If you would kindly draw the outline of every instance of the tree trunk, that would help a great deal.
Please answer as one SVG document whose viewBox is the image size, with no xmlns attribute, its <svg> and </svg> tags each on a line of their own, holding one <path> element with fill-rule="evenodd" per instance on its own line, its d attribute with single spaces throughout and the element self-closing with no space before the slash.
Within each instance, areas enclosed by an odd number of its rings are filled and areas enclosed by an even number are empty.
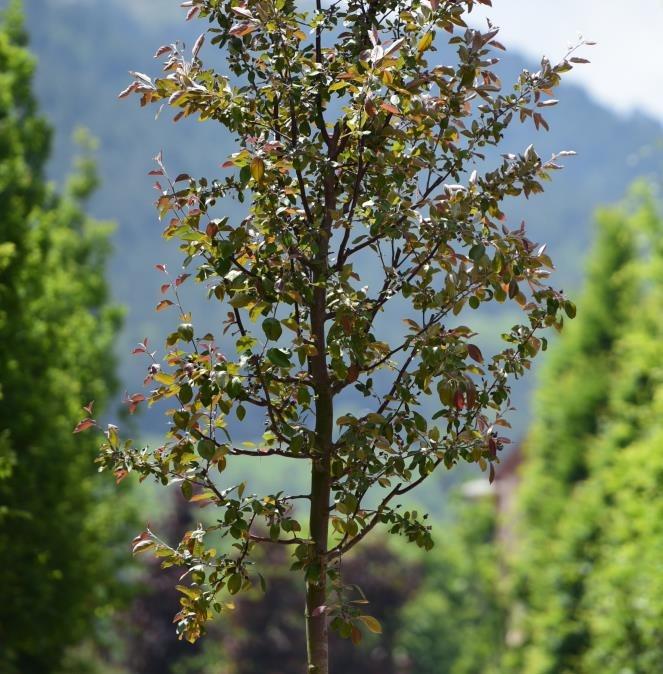
<svg viewBox="0 0 663 674">
<path fill-rule="evenodd" d="M 328 644 L 328 624 L 326 612 L 322 607 L 326 606 L 327 588 L 326 562 L 329 510 L 329 472 L 323 462 L 314 461 L 312 467 L 311 488 L 310 535 L 314 542 L 316 560 L 310 569 L 306 584 L 306 629 L 308 670 L 309 674 L 328 674 L 329 669 Z"/>
<path fill-rule="evenodd" d="M 309 526 L 313 549 L 306 580 L 306 625 L 308 674 L 329 674 L 328 641 L 328 622 L 325 608 L 327 597 L 327 570 L 328 532 L 331 483 L 330 472 L 333 426 L 333 397 L 326 360 L 326 337 L 325 330 L 326 296 L 325 279 L 327 268 L 328 238 L 323 232 L 320 249 L 319 267 L 314 279 L 316 283 L 311 313 L 311 331 L 314 337 L 317 352 L 310 361 L 316 396 L 315 410 L 316 420 L 311 476 L 311 495 Z"/>
</svg>

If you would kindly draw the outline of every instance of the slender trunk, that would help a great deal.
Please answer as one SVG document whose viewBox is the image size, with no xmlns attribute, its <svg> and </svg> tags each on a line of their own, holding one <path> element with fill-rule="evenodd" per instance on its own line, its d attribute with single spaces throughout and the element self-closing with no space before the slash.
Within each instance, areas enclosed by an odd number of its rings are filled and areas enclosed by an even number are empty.
<svg viewBox="0 0 663 674">
<path fill-rule="evenodd" d="M 324 607 L 327 601 L 327 583 L 325 555 L 327 551 L 330 488 L 329 481 L 328 461 L 313 461 L 311 477 L 311 494 L 310 535 L 314 542 L 316 560 L 310 570 L 306 585 L 306 629 L 308 670 L 309 674 L 328 674 L 329 668 L 328 641 L 328 621 Z"/>
<path fill-rule="evenodd" d="M 328 530 L 331 484 L 330 470 L 333 426 L 333 397 L 326 360 L 326 336 L 325 331 L 327 262 L 329 239 L 327 215 L 321 232 L 318 268 L 314 277 L 314 295 L 311 311 L 311 331 L 314 338 L 317 353 L 311 359 L 311 369 L 315 387 L 316 405 L 315 445 L 311 471 L 310 536 L 313 542 L 312 558 L 306 581 L 306 625 L 308 674 L 329 674 L 328 621 L 324 607 L 327 602 L 327 572 Z"/>
</svg>

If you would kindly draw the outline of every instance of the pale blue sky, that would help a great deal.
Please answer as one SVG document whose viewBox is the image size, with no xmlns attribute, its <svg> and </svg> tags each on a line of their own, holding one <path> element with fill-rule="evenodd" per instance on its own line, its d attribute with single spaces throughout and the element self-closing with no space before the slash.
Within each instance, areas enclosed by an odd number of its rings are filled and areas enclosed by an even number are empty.
<svg viewBox="0 0 663 674">
<path fill-rule="evenodd" d="M 625 112 L 638 108 L 663 120 L 663 0 L 493 0 L 493 7 L 482 9 L 481 14 L 491 17 L 502 29 L 502 41 L 513 49 L 517 48 L 533 58 L 545 54 L 552 59 L 562 57 L 568 44 L 576 41 L 578 34 L 599 44 L 584 51 L 592 63 L 578 68 L 568 79 L 584 86 L 597 98 L 612 108 Z"/>
</svg>

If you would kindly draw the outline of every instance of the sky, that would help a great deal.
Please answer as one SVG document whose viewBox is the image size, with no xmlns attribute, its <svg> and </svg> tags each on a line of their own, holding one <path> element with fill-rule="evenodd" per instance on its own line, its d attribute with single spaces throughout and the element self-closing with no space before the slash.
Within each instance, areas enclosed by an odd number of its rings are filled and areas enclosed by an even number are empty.
<svg viewBox="0 0 663 674">
<path fill-rule="evenodd" d="M 489 17 L 502 28 L 500 40 L 511 50 L 519 51 L 536 60 L 544 54 L 554 61 L 563 56 L 569 44 L 577 42 L 579 34 L 598 45 L 582 49 L 582 56 L 590 59 L 592 63 L 578 68 L 565 79 L 584 86 L 596 99 L 617 111 L 624 113 L 640 110 L 663 120 L 663 0 L 493 0 L 493 8 L 482 7 L 472 14 L 483 23 L 483 17 Z M 179 0 L 114 0 L 146 20 L 151 20 L 167 6 L 170 17 L 178 13 Z"/>
<path fill-rule="evenodd" d="M 501 40 L 509 49 L 521 51 L 530 57 L 537 58 L 544 54 L 554 61 L 562 57 L 568 45 L 577 41 L 579 33 L 587 40 L 598 42 L 597 46 L 584 48 L 577 54 L 592 60 L 591 64 L 578 67 L 564 80 L 582 85 L 596 98 L 613 109 L 626 113 L 638 109 L 655 116 L 663 122 L 663 0 L 493 0 L 493 8 L 484 8 L 475 15 L 489 16 L 493 23 L 501 27 Z"/>
</svg>

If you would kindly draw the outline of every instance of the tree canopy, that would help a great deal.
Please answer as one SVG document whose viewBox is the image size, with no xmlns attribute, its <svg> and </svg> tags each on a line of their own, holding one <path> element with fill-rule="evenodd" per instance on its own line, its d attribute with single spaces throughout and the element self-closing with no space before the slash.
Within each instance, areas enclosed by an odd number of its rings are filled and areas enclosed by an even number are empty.
<svg viewBox="0 0 663 674">
<path fill-rule="evenodd" d="M 477 4 L 473 0 L 426 3 L 332 3 L 307 10 L 288 0 L 250 2 L 187 1 L 188 19 L 200 18 L 209 25 L 189 52 L 178 42 L 160 47 L 155 56 L 164 59 L 164 73 L 154 78 L 139 72 L 121 96 L 137 94 L 142 103 L 173 107 L 176 121 L 189 116 L 218 123 L 238 141 L 238 148 L 222 165 L 224 178 L 193 178 L 189 173 L 169 174 L 161 154 L 156 157 L 158 211 L 166 223 L 164 237 L 179 241 L 187 271 L 167 276 L 158 309 L 179 312 L 179 327 L 168 336 L 165 366 L 145 341 L 135 351 L 148 357 L 149 403 L 170 399 L 170 429 L 164 444 L 156 449 L 137 447 L 109 426 L 99 461 L 121 479 L 132 470 L 166 484 L 179 483 L 186 498 L 220 508 L 216 523 L 190 531 L 173 547 L 148 530 L 135 540 L 134 551 L 154 549 L 166 564 L 189 569 L 177 619 L 180 635 L 195 641 L 209 617 L 230 605 L 222 593 L 235 594 L 262 578 L 252 570 L 251 553 L 257 544 L 292 546 L 293 566 L 306 578 L 309 671 L 327 672 L 327 624 L 358 642 L 362 628 L 378 632 L 381 625 L 361 610 L 362 596 L 342 582 L 341 559 L 379 524 L 428 550 L 433 544 L 427 517 L 398 503 L 439 467 L 472 461 L 492 475 L 502 444 L 511 380 L 524 374 L 546 343 L 541 331 L 576 313 L 573 304 L 548 283 L 551 262 L 544 249 L 527 238 L 524 226 L 509 227 L 501 205 L 509 197 L 537 195 L 565 152 L 544 161 L 531 146 L 487 166 L 484 150 L 500 144 L 509 125 L 521 121 L 548 128 L 543 114 L 563 73 L 585 60 L 571 52 L 557 65 L 543 58 L 539 72 L 523 71 L 512 91 L 504 92 L 496 73 L 497 28 L 470 29 L 464 20 Z M 306 461 L 312 471 L 307 493 L 252 495 L 246 481 L 222 488 L 215 477 L 238 457 Z M 492 303 L 512 302 L 522 309 L 522 320 L 503 335 L 504 347 L 486 357 L 477 346 L 470 313 Z M 182 300 L 182 286 L 191 278 L 206 286 L 210 299 L 224 302 L 227 311 L 223 331 L 198 328 Z M 253 443 L 238 443 L 234 418 L 243 421 L 249 408 L 264 414 L 265 433 Z M 206 41 L 221 48 L 228 70 L 222 74 L 202 62 Z M 231 198 L 247 204 L 246 217 L 230 220 L 222 205 Z M 132 410 L 147 397 L 137 392 L 128 399 Z M 435 38 L 447 32 L 447 46 Z"/>
</svg>

